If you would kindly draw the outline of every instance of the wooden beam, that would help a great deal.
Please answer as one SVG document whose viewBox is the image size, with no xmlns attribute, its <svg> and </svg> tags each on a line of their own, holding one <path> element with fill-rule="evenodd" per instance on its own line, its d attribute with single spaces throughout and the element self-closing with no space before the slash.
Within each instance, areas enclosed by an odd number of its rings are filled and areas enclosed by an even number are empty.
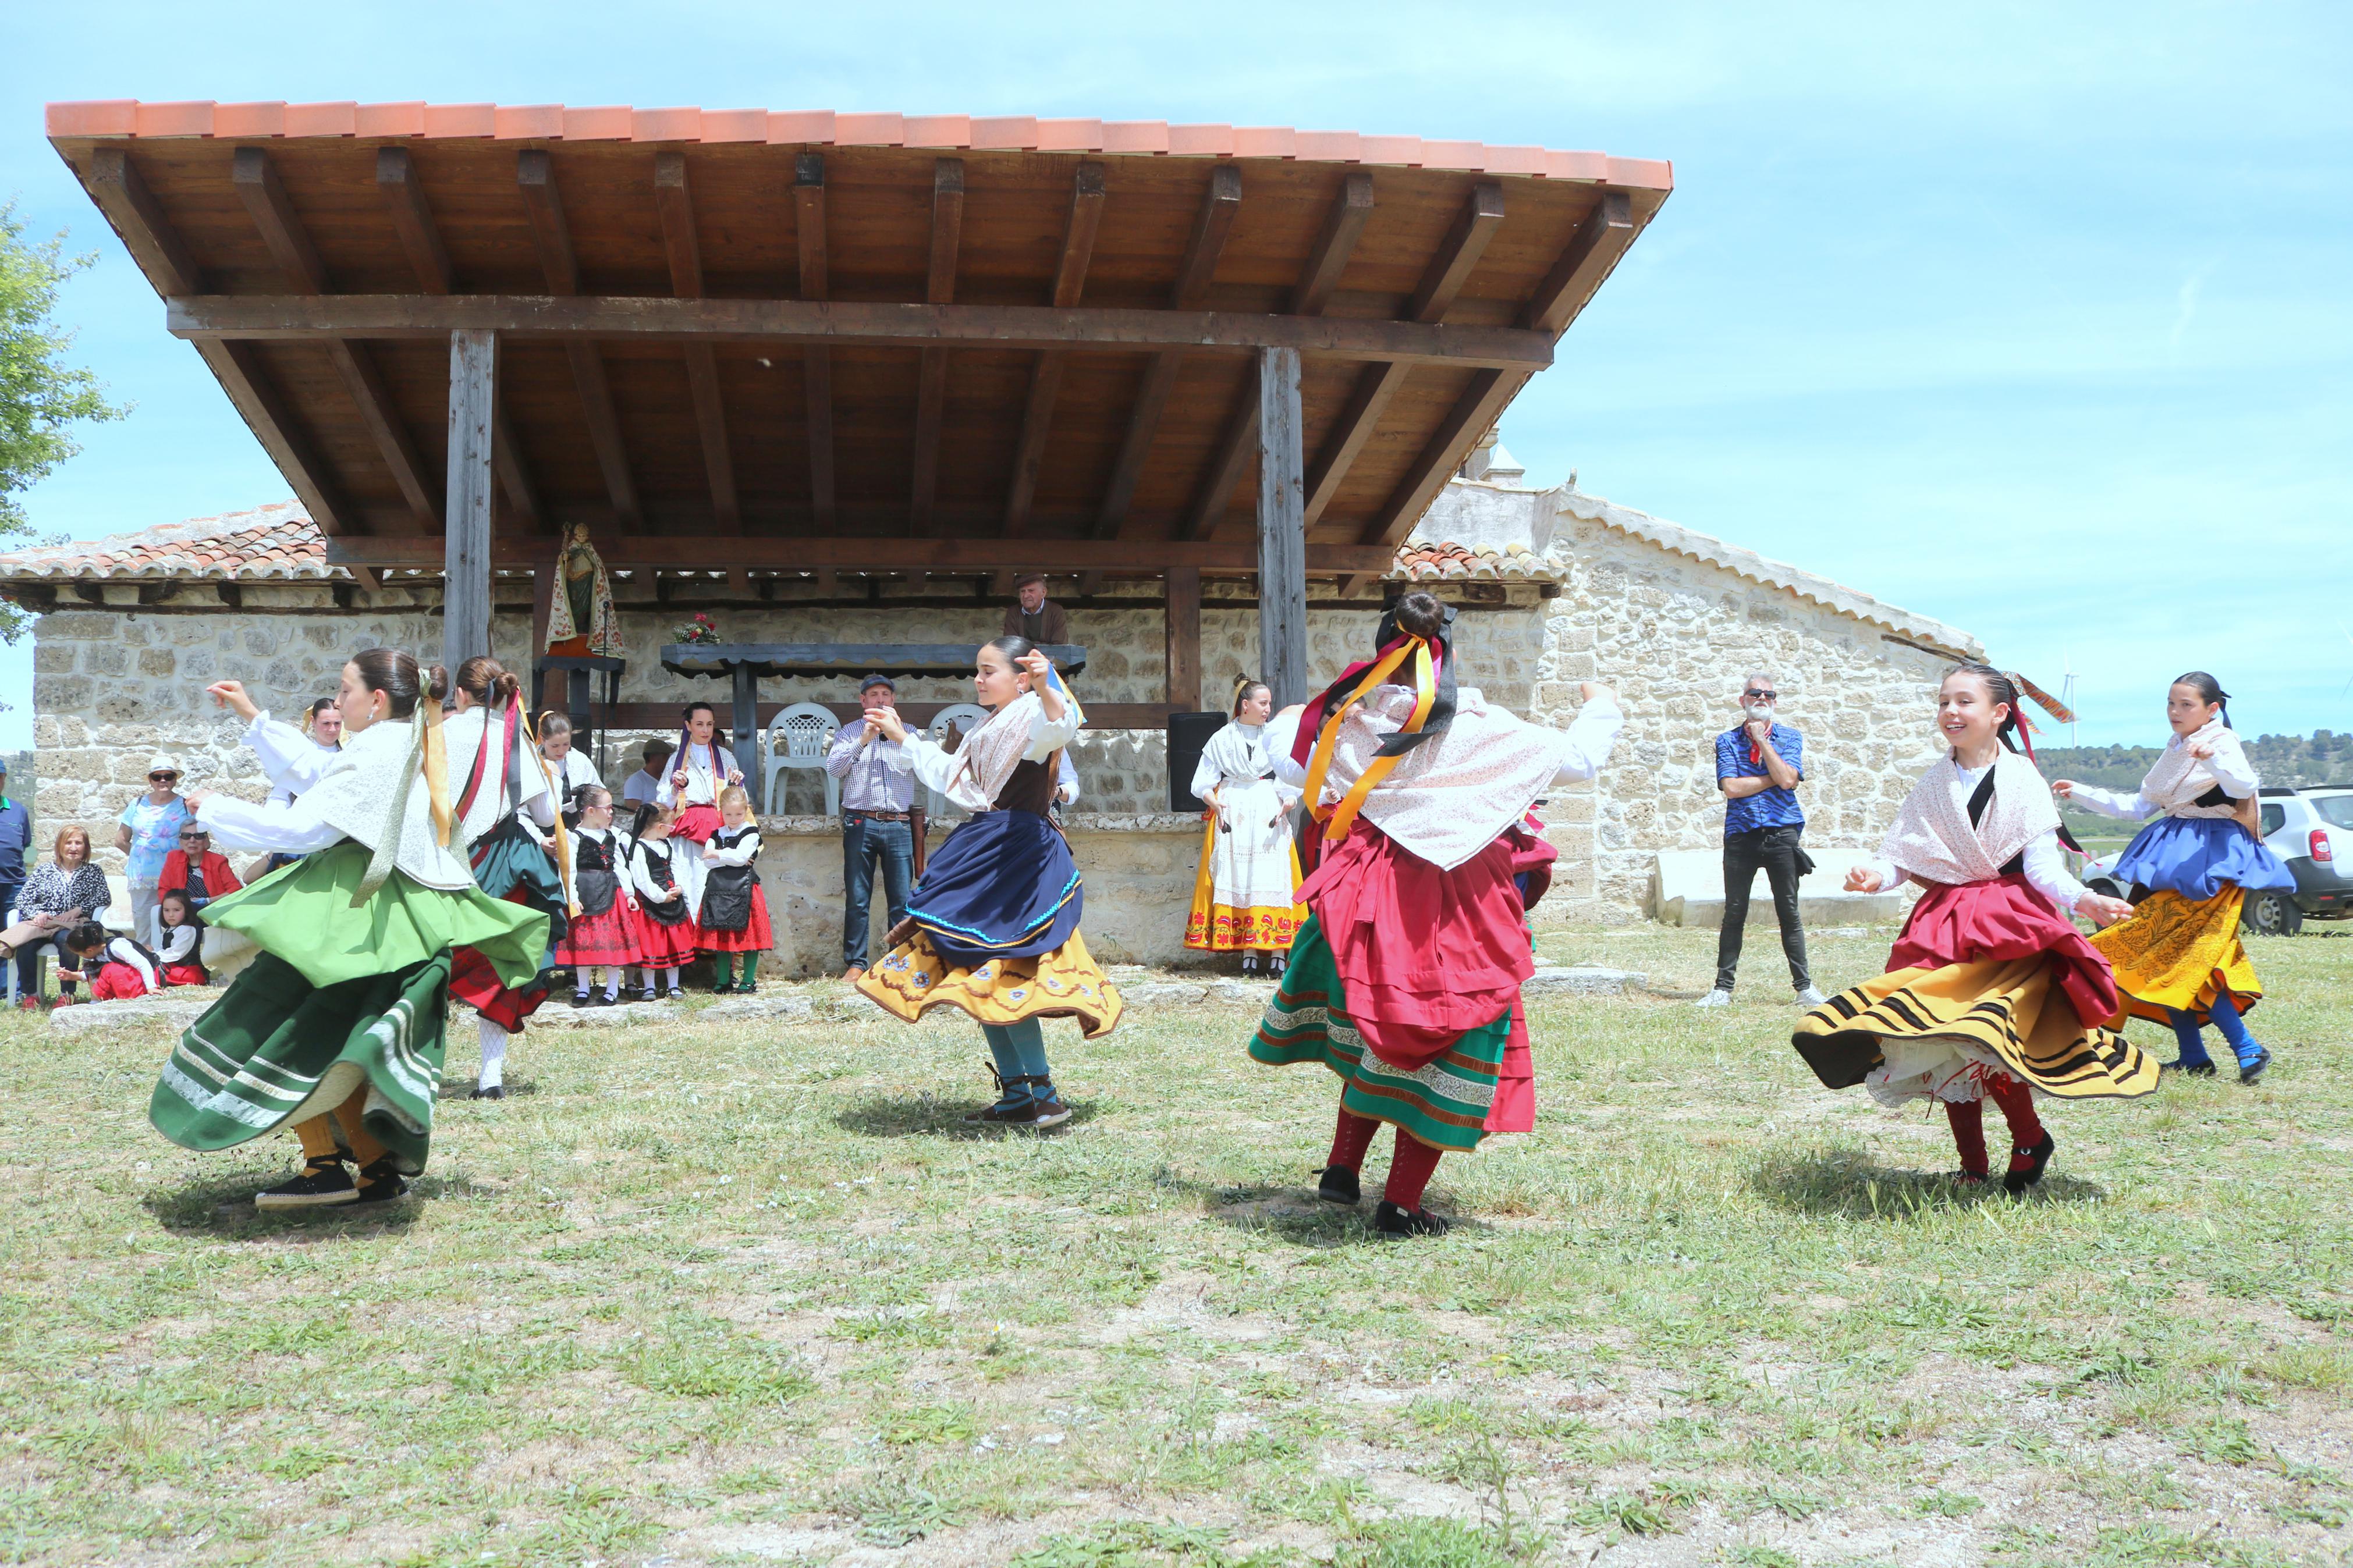
<svg viewBox="0 0 2353 1568">
<path fill-rule="evenodd" d="M 1201 668 L 1200 614 L 1201 610 L 1201 577 L 1198 568 L 1175 568 L 1166 576 L 1165 623 L 1165 699 L 1170 707 L 1187 710 L 1197 709 L 1200 700 Z"/>
<path fill-rule="evenodd" d="M 1336 495 L 1347 473 L 1376 430 L 1386 408 L 1405 382 L 1408 366 L 1394 363 L 1360 369 L 1348 401 L 1334 423 L 1305 477 L 1305 522 L 1313 527 Z"/>
<path fill-rule="evenodd" d="M 1530 329 L 1558 333 L 1565 331 L 1593 296 L 1636 236 L 1630 195 L 1624 191 L 1604 190 L 1593 213 L 1581 224 L 1524 310 L 1520 324 Z"/>
<path fill-rule="evenodd" d="M 1293 291 L 1292 314 L 1302 317 L 1319 316 L 1329 300 L 1373 209 L 1373 188 L 1370 175 L 1360 171 L 1346 176 L 1306 268 Z M 1178 533 L 1181 539 L 1208 538 L 1224 520 L 1245 469 L 1257 456 L 1260 432 L 1259 376 L 1247 377 L 1244 394 L 1229 416 L 1206 479 Z"/>
<path fill-rule="evenodd" d="M 939 437 L 944 416 L 948 355 L 942 348 L 925 348 L 921 354 L 911 486 L 910 531 L 919 536 L 932 531 L 936 498 Z M 941 157 L 934 163 L 930 251 L 925 302 L 941 306 L 953 303 L 965 190 L 963 161 Z"/>
<path fill-rule="evenodd" d="M 324 265 L 286 193 L 266 149 L 246 145 L 234 150 L 231 183 L 291 292 L 311 295 L 327 293 L 329 287 Z"/>
<path fill-rule="evenodd" d="M 1288 313 L 1297 316 L 1319 316 L 1335 290 L 1374 209 L 1374 184 L 1369 173 L 1357 171 L 1347 174 L 1326 217 L 1306 270 L 1293 290 Z"/>
<path fill-rule="evenodd" d="M 448 463 L 448 529 L 444 543 L 443 604 L 444 662 L 453 673 L 467 658 L 490 654 L 492 605 L 492 431 L 495 420 L 498 340 L 494 331 L 459 331 L 451 334 Z"/>
<path fill-rule="evenodd" d="M 838 514 L 829 349 L 823 342 L 811 342 L 803 349 L 807 436 L 808 444 L 812 517 L 818 528 L 831 529 Z M 811 151 L 797 154 L 794 193 L 801 303 L 819 303 L 828 300 L 829 291 L 827 222 L 823 154 Z"/>
<path fill-rule="evenodd" d="M 410 150 L 396 145 L 378 148 L 375 170 L 378 189 L 422 292 L 446 296 L 453 291 L 453 274 L 445 246 L 418 181 Z"/>
<path fill-rule="evenodd" d="M 575 333 L 564 339 L 591 444 L 618 524 L 624 530 L 637 526 L 640 514 L 638 497 L 602 359 L 591 337 Z M 574 297 L 580 291 L 577 260 L 548 153 L 528 148 L 518 154 L 517 179 L 538 258 L 551 296 Z M 501 330 L 494 321 L 453 324 L 452 331 L 470 326 Z"/>
<path fill-rule="evenodd" d="M 205 276 L 122 148 L 102 145 L 92 150 L 85 186 L 153 287 L 164 297 L 202 289 Z"/>
<path fill-rule="evenodd" d="M 712 499 L 714 528 L 723 533 L 739 533 L 742 528 L 739 499 L 714 350 L 709 342 L 691 342 L 684 346 L 685 363 Z M 669 151 L 656 155 L 655 196 L 674 294 L 682 299 L 702 298 L 703 279 L 684 154 Z"/>
<path fill-rule="evenodd" d="M 1474 186 L 1440 247 L 1405 314 L 1407 320 L 1426 323 L 1440 321 L 1468 280 L 1504 216 L 1504 193 L 1500 184 L 1483 183 Z"/>
<path fill-rule="evenodd" d="M 517 442 L 513 438 L 501 395 L 496 407 L 493 433 L 493 458 L 498 481 L 517 518 L 533 533 L 545 531 L 543 510 L 535 483 Z"/>
<path fill-rule="evenodd" d="M 558 342 L 575 338 L 656 340 L 696 338 L 723 342 L 926 348 L 938 346 L 1118 353 L 1164 350 L 1249 356 L 1264 347 L 1288 347 L 1319 359 L 1400 362 L 1452 367 L 1540 370 L 1553 363 L 1552 338 L 1521 328 L 1424 324 L 1366 319 L 1095 307 L 1060 310 L 1046 307 L 725 299 L 683 300 L 657 296 L 302 296 L 213 295 L 167 300 L 166 326 L 175 336 L 294 341 L 327 335 L 438 342 L 451 331 L 480 327 L 515 340 Z"/>
<path fill-rule="evenodd" d="M 1307 696 L 1306 551 L 1303 518 L 1303 455 L 1299 355 L 1293 350 L 1271 349 L 1262 352 L 1260 363 L 1261 452 L 1258 522 L 1261 673 L 1279 708 L 1303 701 Z"/>
<path fill-rule="evenodd" d="M 889 550 L 888 571 L 980 575 L 1001 573 L 1009 577 L 1030 569 L 1063 574 L 1099 571 L 1123 575 L 1161 575 L 1170 569 L 1190 567 L 1216 576 L 1249 575 L 1259 566 L 1256 544 L 1247 540 L 1197 542 L 1060 539 L 1015 540 L 973 535 L 919 541 L 888 541 L 871 536 L 758 536 L 715 538 L 698 532 L 617 535 L 599 543 L 600 553 L 613 566 L 667 571 L 776 571 L 815 574 L 872 573 L 884 549 Z M 442 542 L 418 536 L 343 536 L 327 542 L 330 563 L 432 571 L 442 563 Z M 1317 575 L 1385 572 L 1394 559 L 1394 550 L 1359 544 L 1310 544 L 1306 547 L 1309 570 Z M 501 537 L 495 557 L 501 569 L 536 570 L 544 563 L 544 541 Z"/>
<path fill-rule="evenodd" d="M 1462 449 L 1492 426 L 1527 379 L 1525 374 L 1493 370 L 1480 372 L 1426 443 L 1414 463 L 1361 536 L 1361 543 L 1392 549 L 1403 542 L 1452 475 Z"/>
<path fill-rule="evenodd" d="M 1096 538 L 1114 538 L 1126 530 L 1133 500 L 1153 447 L 1158 425 L 1181 368 L 1183 353 L 1171 350 L 1156 353 L 1141 384 L 1096 522 Z M 1215 165 L 1171 292 L 1171 310 L 1192 311 L 1206 299 L 1242 194 L 1240 170 L 1231 164 Z"/>
<path fill-rule="evenodd" d="M 1017 536 L 1026 531 L 1064 367 L 1062 355 L 1048 352 L 1036 360 L 1016 451 L 1013 476 L 1003 525 L 1007 533 Z M 1105 203 L 1104 168 L 1100 163 L 1084 162 L 1076 172 L 1064 240 L 1051 291 L 1051 305 L 1058 310 L 1074 309 L 1079 304 Z"/>
</svg>

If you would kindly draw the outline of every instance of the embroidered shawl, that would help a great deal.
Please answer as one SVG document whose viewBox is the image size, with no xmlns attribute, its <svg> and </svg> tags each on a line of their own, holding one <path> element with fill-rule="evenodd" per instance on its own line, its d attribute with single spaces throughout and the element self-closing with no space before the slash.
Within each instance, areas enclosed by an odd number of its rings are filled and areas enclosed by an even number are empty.
<svg viewBox="0 0 2353 1568">
<path fill-rule="evenodd" d="M 1478 688 L 1457 689 L 1455 716 L 1449 726 L 1401 758 L 1367 796 L 1360 815 L 1409 850 L 1444 871 L 1466 863 L 1524 816 L 1556 777 L 1565 759 L 1563 733 L 1534 725 L 1486 702 Z M 1382 742 L 1409 721 L 1419 700 L 1412 687 L 1384 684 L 1347 711 L 1342 721 L 1324 787 L 1324 805 L 1338 801 L 1379 755 Z"/>
<path fill-rule="evenodd" d="M 2210 760 L 2191 757 L 2189 745 L 2202 742 L 2218 747 L 2236 740 L 2218 715 L 2189 735 L 2174 737 L 2162 751 L 2141 784 L 2140 794 L 2147 802 L 2170 816 L 2227 817 L 2236 815 L 2236 805 L 2200 806 L 2197 799 L 2220 784 L 2220 778 Z"/>
<path fill-rule="evenodd" d="M 1906 796 L 1879 854 L 1905 872 L 1928 881 L 1955 887 L 2000 878 L 2002 867 L 2042 833 L 2057 829 L 2061 822 L 2048 787 L 2032 763 L 2023 756 L 2002 749 L 1993 763 L 1994 791 L 1981 821 L 1973 828 L 1968 819 L 1967 792 L 1961 789 L 1957 764 L 1949 757 L 1933 766 Z"/>
<path fill-rule="evenodd" d="M 303 805 L 348 837 L 375 850 L 368 880 L 381 885 L 379 871 L 396 868 L 427 887 L 454 891 L 475 884 L 462 845 L 454 832 L 450 847 L 442 846 L 435 823 L 431 789 L 417 788 L 421 729 L 404 720 L 385 720 L 351 736 L 303 798 Z M 387 830 L 396 820 L 400 825 L 396 836 Z"/>
</svg>

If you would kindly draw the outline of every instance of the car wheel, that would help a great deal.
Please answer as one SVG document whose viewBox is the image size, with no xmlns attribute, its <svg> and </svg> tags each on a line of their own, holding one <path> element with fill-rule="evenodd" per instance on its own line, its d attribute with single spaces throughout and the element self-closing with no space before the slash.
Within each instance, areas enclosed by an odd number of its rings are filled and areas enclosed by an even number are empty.
<svg viewBox="0 0 2353 1568">
<path fill-rule="evenodd" d="M 2295 936 L 2301 931 L 2303 913 L 2285 894 L 2276 891 L 2264 891 L 2247 899 L 2242 908 L 2242 925 L 2251 934 L 2269 936 Z"/>
</svg>

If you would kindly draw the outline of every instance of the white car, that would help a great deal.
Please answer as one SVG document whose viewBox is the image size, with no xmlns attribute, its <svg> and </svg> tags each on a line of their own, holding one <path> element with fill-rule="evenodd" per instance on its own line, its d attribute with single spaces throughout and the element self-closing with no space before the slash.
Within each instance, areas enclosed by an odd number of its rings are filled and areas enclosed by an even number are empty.
<svg viewBox="0 0 2353 1568">
<path fill-rule="evenodd" d="M 2353 917 L 2353 785 L 2323 785 L 2300 788 L 2265 787 L 2259 792 L 2260 822 L 2264 841 L 2295 878 L 2294 891 L 2266 891 L 2249 896 L 2242 908 L 2242 925 L 2253 934 L 2295 935 L 2306 915 L 2322 919 Z M 2122 850 L 2087 863 L 2080 879 L 2094 890 L 2114 897 L 2130 897 L 2131 888 L 2119 883 L 2114 873 Z"/>
</svg>

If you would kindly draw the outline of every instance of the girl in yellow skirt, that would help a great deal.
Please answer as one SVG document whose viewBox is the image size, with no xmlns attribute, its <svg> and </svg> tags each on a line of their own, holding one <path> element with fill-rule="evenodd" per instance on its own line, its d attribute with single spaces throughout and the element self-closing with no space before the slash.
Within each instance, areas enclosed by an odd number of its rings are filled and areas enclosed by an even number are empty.
<svg viewBox="0 0 2353 1568">
<path fill-rule="evenodd" d="M 1271 715 L 1271 694 L 1267 685 L 1244 679 L 1237 684 L 1230 724 L 1212 735 L 1203 751 L 1189 789 L 1208 805 L 1201 858 L 1185 942 L 1187 948 L 1213 952 L 1241 951 L 1243 972 L 1256 972 L 1261 950 L 1267 952 L 1271 973 L 1277 973 L 1307 914 L 1296 897 L 1302 875 L 1288 814 L 1300 797 L 1299 787 L 1281 782 L 1264 743 L 1264 728 Z"/>
<path fill-rule="evenodd" d="M 2135 795 L 2066 780 L 2052 784 L 2053 794 L 2103 816 L 2133 821 L 2158 817 L 2138 832 L 2115 868 L 2118 880 L 2133 888 L 2134 916 L 2090 939 L 2114 966 L 2126 1015 L 2169 1023 L 2180 1046 L 2179 1057 L 2162 1069 L 2209 1078 L 2217 1072 L 2200 1035 L 2211 1021 L 2234 1049 L 2242 1082 L 2253 1083 L 2270 1064 L 2272 1055 L 2247 1032 L 2242 1016 L 2263 994 L 2239 935 L 2242 900 L 2250 891 L 2293 889 L 2293 873 L 2260 839 L 2252 823 L 2259 781 L 2228 721 L 2225 693 L 2210 673 L 2193 670 L 2179 677 L 2170 687 L 2166 711 L 2173 734 Z"/>
<path fill-rule="evenodd" d="M 959 1007 L 982 1025 L 1002 1097 L 969 1121 L 1042 1128 L 1058 1125 L 1071 1115 L 1052 1081 L 1042 1039 L 1041 1018 L 1073 1016 L 1090 1039 L 1110 1033 L 1121 1017 L 1122 999 L 1090 957 L 1079 929 L 1083 890 L 1069 846 L 1047 814 L 1055 794 L 1058 757 L 1083 723 L 1083 715 L 1044 655 L 1025 638 L 1008 635 L 977 650 L 975 700 L 995 712 L 952 753 L 907 730 L 892 707 L 868 711 L 870 730 L 902 746 L 917 779 L 972 814 L 930 858 L 883 960 L 857 983 L 858 990 L 896 1016 L 912 1022 L 936 1005 Z"/>
<path fill-rule="evenodd" d="M 1884 1105 L 1930 1099 L 1944 1105 L 1960 1158 L 1963 1184 L 1983 1184 L 1989 1172 L 1981 1113 L 1989 1097 L 2002 1110 L 2013 1141 L 2004 1184 L 2013 1194 L 2039 1182 L 2056 1147 L 2036 1111 L 2035 1099 L 2145 1096 L 2158 1081 L 2153 1062 L 2106 1026 L 2117 1010 L 2111 966 L 2065 916 L 2071 911 L 2105 926 L 2130 913 L 2127 904 L 2087 890 L 2067 873 L 2059 848 L 2060 822 L 2049 790 L 2030 758 L 2000 744 L 2021 729 L 2016 678 L 1968 663 L 1947 673 L 1938 693 L 1938 726 L 1951 750 L 1907 795 L 1875 861 L 1852 869 L 1847 889 L 1874 893 L 1912 879 L 1926 889 L 1908 918 L 1881 976 L 1840 993 L 1801 1017 L 1792 1042 L 1827 1088 L 1862 1086 Z"/>
</svg>

